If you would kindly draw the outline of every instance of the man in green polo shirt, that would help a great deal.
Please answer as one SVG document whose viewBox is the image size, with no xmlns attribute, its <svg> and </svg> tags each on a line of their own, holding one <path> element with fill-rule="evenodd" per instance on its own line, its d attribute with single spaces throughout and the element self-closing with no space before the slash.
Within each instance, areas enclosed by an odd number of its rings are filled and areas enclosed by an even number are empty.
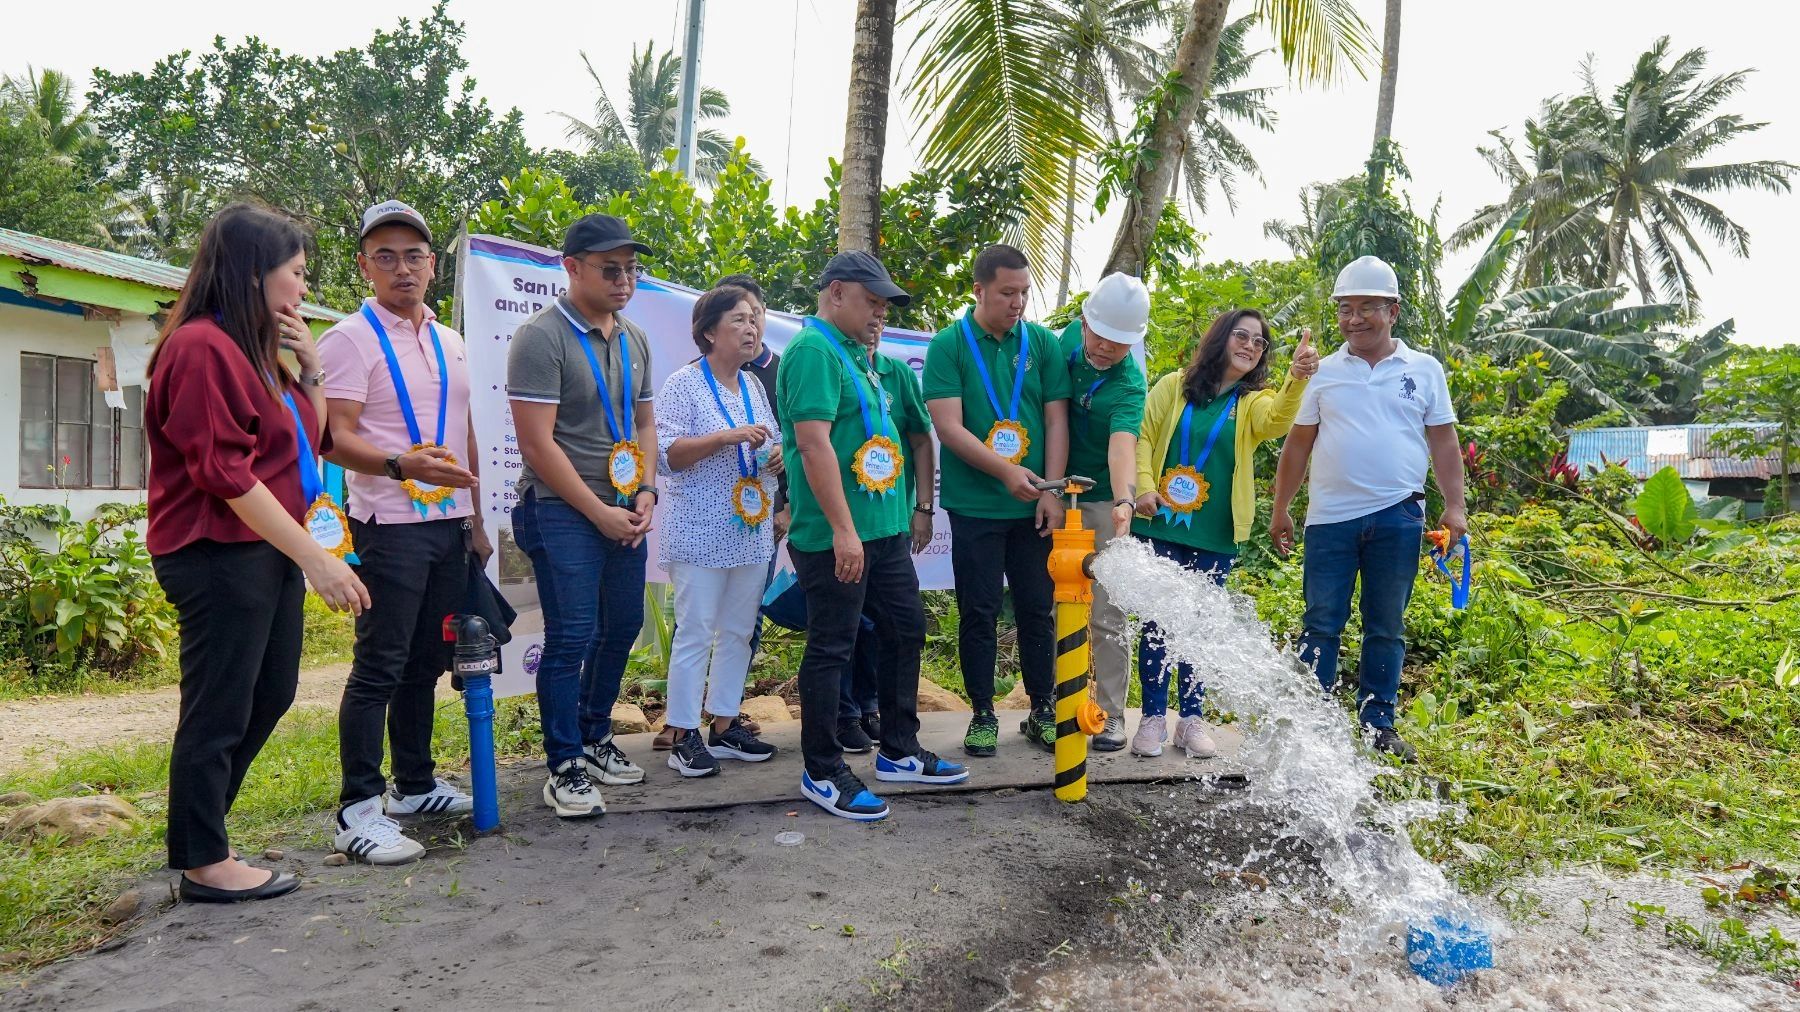
<svg viewBox="0 0 1800 1012">
<path fill-rule="evenodd" d="M 785 348 L 777 385 L 784 412 L 784 455 L 790 462 L 790 558 L 807 599 L 807 641 L 797 677 L 802 708 L 803 795 L 832 815 L 857 821 L 875 821 L 888 815 L 888 808 L 845 763 L 836 733 L 841 685 L 851 660 L 866 602 L 886 661 L 876 672 L 882 735 L 874 766 L 878 780 L 948 784 L 966 780 L 969 770 L 924 750 L 918 743 L 917 686 L 926 625 L 909 547 L 912 502 L 903 494 L 904 438 L 869 354 L 884 327 L 889 303 L 904 305 L 910 298 L 871 254 L 846 251 L 829 261 L 819 283 L 819 312 Z"/>
<path fill-rule="evenodd" d="M 993 710 L 996 631 L 1005 585 L 1011 586 L 1022 673 L 1032 710 L 1020 728 L 1030 742 L 1051 750 L 1055 738 L 1053 585 L 1047 570 L 1051 530 L 1062 519 L 1059 496 L 1037 490 L 1036 481 L 1064 478 L 1068 452 L 1069 376 L 1055 334 L 1022 318 L 1030 290 L 1029 261 L 1016 247 L 994 244 L 977 256 L 974 269 L 975 307 L 933 337 L 926 356 L 923 393 L 945 453 L 941 455 L 941 500 L 950 517 L 952 562 L 959 613 L 959 661 L 974 713 L 963 744 L 968 755 L 991 756 L 997 749 L 998 723 Z"/>
<path fill-rule="evenodd" d="M 1061 359 L 1069 370 L 1070 388 L 1068 473 L 1094 478 L 1096 484 L 1081 505 L 1083 524 L 1095 532 L 1098 549 L 1129 533 L 1137 495 L 1136 439 L 1142 422 L 1147 388 L 1142 368 L 1130 353 L 1146 336 L 1151 298 L 1139 278 L 1116 272 L 1099 281 L 1083 303 L 1081 315 L 1064 329 L 1061 339 Z M 1097 703 L 1108 714 L 1104 728 L 1091 742 L 1097 751 L 1118 751 L 1126 745 L 1123 717 L 1129 682 L 1131 651 L 1124 612 L 1111 602 L 1105 588 L 1096 582 L 1089 622 Z"/>
</svg>

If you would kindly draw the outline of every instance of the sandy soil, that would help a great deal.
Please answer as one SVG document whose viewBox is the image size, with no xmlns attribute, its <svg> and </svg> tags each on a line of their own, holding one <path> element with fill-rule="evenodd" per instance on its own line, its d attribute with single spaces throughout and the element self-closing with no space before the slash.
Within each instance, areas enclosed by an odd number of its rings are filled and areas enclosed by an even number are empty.
<svg viewBox="0 0 1800 1012">
<path fill-rule="evenodd" d="M 229 908 L 161 904 L 111 950 L 47 968 L 0 997 L 0 1009 L 361 1008 L 678 1008 L 783 1009 L 880 1007 L 980 1010 L 1006 997 L 1008 968 L 1089 939 L 1108 915 L 1127 870 L 1106 868 L 1108 843 L 1139 816 L 1147 789 L 1118 787 L 1077 808 L 1058 804 L 1047 791 L 1001 791 L 941 798 L 907 797 L 887 822 L 861 827 L 784 806 L 748 806 L 708 813 L 615 813 L 593 823 L 561 823 L 527 797 L 540 781 L 509 775 L 504 810 L 518 813 L 502 835 L 461 845 L 444 835 L 422 863 L 396 869 L 322 866 L 323 853 L 290 853 L 284 864 L 302 873 L 307 884 L 290 898 Z M 1207 788 L 1177 787 L 1187 806 L 1208 804 Z M 807 834 L 799 847 L 777 846 L 775 835 L 791 829 Z M 145 887 L 166 894 L 166 872 Z"/>
<path fill-rule="evenodd" d="M 173 735 L 179 703 L 179 687 L 172 685 L 145 692 L 0 702 L 0 770 L 50 765 L 58 755 L 80 748 L 115 743 L 167 742 Z M 302 670 L 294 706 L 337 707 L 348 671 L 348 664 Z M 449 695 L 447 678 L 439 695 Z"/>
</svg>

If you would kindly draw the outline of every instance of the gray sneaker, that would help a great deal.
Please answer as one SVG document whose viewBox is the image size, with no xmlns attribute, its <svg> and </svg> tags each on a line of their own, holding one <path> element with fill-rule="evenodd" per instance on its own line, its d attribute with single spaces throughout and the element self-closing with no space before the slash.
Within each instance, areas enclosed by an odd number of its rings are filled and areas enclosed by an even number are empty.
<svg viewBox="0 0 1800 1012">
<path fill-rule="evenodd" d="M 582 758 L 588 776 L 598 783 L 607 786 L 621 786 L 642 783 L 645 773 L 642 768 L 631 762 L 615 742 L 611 734 L 600 740 L 587 744 L 584 748 Z"/>
<path fill-rule="evenodd" d="M 1130 752 L 1135 755 L 1149 757 L 1161 756 L 1167 736 L 1166 716 L 1162 715 L 1141 717 L 1138 729 L 1131 742 Z"/>
<path fill-rule="evenodd" d="M 1115 752 L 1123 749 L 1127 743 L 1122 716 L 1109 715 L 1101 732 L 1092 737 L 1091 746 L 1097 752 Z"/>
</svg>

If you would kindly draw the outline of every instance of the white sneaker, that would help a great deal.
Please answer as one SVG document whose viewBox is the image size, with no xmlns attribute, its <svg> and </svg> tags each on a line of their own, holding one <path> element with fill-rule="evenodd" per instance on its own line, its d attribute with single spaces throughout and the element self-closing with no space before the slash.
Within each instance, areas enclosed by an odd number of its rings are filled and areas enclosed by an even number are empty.
<svg viewBox="0 0 1800 1012">
<path fill-rule="evenodd" d="M 546 782 L 542 792 L 543 802 L 562 818 L 582 818 L 603 814 L 605 807 L 600 792 L 590 779 L 582 759 L 566 760 Z"/>
<path fill-rule="evenodd" d="M 338 816 L 339 831 L 334 838 L 334 849 L 354 859 L 374 865 L 397 865 L 417 860 L 426 850 L 421 844 L 405 836 L 397 823 L 382 812 L 382 797 L 371 797 L 343 809 Z"/>
<path fill-rule="evenodd" d="M 1162 715 L 1141 717 L 1139 727 L 1130 744 L 1130 752 L 1135 755 L 1149 757 L 1161 756 L 1167 735 L 1166 717 Z"/>
<path fill-rule="evenodd" d="M 1218 751 L 1216 743 L 1210 734 L 1206 722 L 1199 716 L 1185 716 L 1178 721 L 1174 739 L 1176 746 L 1184 749 L 1190 758 L 1203 759 L 1217 757 Z"/>
<path fill-rule="evenodd" d="M 418 795 L 401 795 L 395 787 L 385 797 L 386 811 L 390 816 L 405 815 L 458 816 L 472 813 L 472 798 L 439 778 L 430 792 Z"/>
<path fill-rule="evenodd" d="M 639 784 L 644 780 L 645 770 L 630 761 L 614 742 L 613 735 L 584 746 L 582 759 L 589 776 L 600 784 L 608 786 L 622 786 Z"/>
</svg>

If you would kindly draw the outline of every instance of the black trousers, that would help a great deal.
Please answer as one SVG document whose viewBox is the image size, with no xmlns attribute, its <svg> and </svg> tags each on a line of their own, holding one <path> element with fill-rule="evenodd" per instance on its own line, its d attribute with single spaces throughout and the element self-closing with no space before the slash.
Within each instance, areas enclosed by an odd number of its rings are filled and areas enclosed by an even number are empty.
<svg viewBox="0 0 1800 1012">
<path fill-rule="evenodd" d="M 817 780 L 832 775 L 844 764 L 836 735 L 841 687 L 852 660 L 866 602 L 883 657 L 891 662 L 879 666 L 877 680 L 883 749 L 895 757 L 919 751 L 917 701 L 920 658 L 925 638 L 924 614 L 907 534 L 864 542 L 864 571 L 859 583 L 842 583 L 836 578 L 834 551 L 808 552 L 789 547 L 789 555 L 807 599 L 807 640 L 797 678 L 802 710 L 802 748 L 806 771 Z"/>
<path fill-rule="evenodd" d="M 357 620 L 353 663 L 340 706 L 341 804 L 348 805 L 382 794 L 387 786 L 381 771 L 384 727 L 391 746 L 393 781 L 400 794 L 427 794 L 435 785 L 431 745 L 437 680 L 449 668 L 453 646 L 442 638 L 443 618 L 462 609 L 468 593 L 467 522 L 458 517 L 401 524 L 351 522 L 361 577 L 372 603 Z"/>
<path fill-rule="evenodd" d="M 953 573 L 959 614 L 959 660 L 966 689 L 975 710 L 993 709 L 998 624 L 1006 585 L 1011 587 L 1022 677 L 1033 706 L 1053 703 L 1055 651 L 1054 585 L 1047 568 L 1052 538 L 1040 536 L 1033 518 L 991 519 L 950 513 Z"/>
<path fill-rule="evenodd" d="M 253 760 L 295 697 L 302 648 L 304 583 L 300 569 L 266 541 L 230 544 L 201 540 L 152 561 L 160 585 L 179 616 L 181 673 L 179 717 L 171 752 L 166 841 L 170 868 L 182 870 L 206 866 L 230 857 L 225 820 Z"/>
</svg>

